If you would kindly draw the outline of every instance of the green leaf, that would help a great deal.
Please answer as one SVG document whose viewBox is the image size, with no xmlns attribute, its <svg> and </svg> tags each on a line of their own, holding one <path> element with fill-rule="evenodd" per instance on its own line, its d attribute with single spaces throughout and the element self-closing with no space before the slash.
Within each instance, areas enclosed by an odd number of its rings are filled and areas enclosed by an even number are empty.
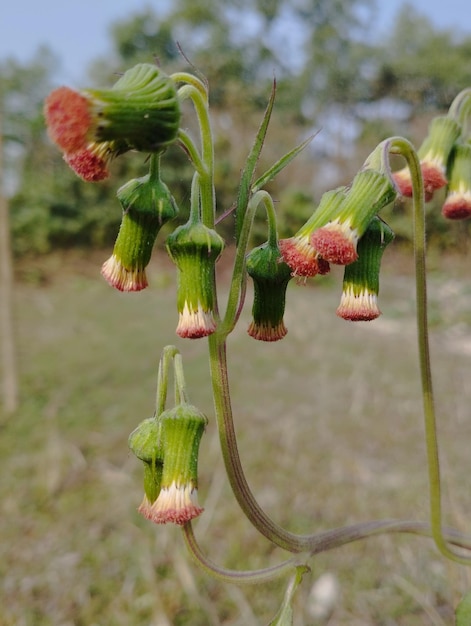
<svg viewBox="0 0 471 626">
<path fill-rule="evenodd" d="M 252 193 L 255 193 L 264 187 L 268 182 L 272 180 L 311 142 L 315 135 L 312 135 L 281 158 L 275 163 L 260 177 L 256 180 L 252 187 Z"/>
<path fill-rule="evenodd" d="M 455 626 L 469 626 L 471 623 L 471 592 L 467 592 L 463 597 L 457 607 L 455 615 L 456 619 Z"/>
<path fill-rule="evenodd" d="M 258 162 L 265 139 L 273 108 L 276 91 L 276 81 L 274 81 L 270 98 L 252 148 L 247 158 L 245 166 L 242 172 L 239 188 L 236 213 L 236 239 L 238 242 L 249 200 L 255 168 Z"/>
<path fill-rule="evenodd" d="M 292 605 L 295 593 L 302 580 L 304 574 L 310 570 L 310 568 L 304 565 L 296 566 L 296 570 L 288 584 L 282 604 L 279 610 L 275 616 L 270 622 L 268 626 L 293 626 L 293 610 Z"/>
</svg>

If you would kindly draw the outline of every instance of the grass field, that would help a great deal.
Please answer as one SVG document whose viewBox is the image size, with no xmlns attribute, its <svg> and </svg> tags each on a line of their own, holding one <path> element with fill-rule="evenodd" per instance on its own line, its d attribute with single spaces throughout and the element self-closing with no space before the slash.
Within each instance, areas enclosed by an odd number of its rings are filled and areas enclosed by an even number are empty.
<svg viewBox="0 0 471 626">
<path fill-rule="evenodd" d="M 1 416 L 0 463 L 0 626 L 122 626 L 217 625 L 246 626 L 267 624 L 276 611 L 284 590 L 279 583 L 250 588 L 225 585 L 205 577 L 188 558 L 179 528 L 154 526 L 136 513 L 142 497 L 141 468 L 127 450 L 127 436 L 141 420 L 152 415 L 160 348 L 172 342 L 182 350 L 190 397 L 210 418 L 200 453 L 200 503 L 206 507 L 194 530 L 209 557 L 230 568 L 255 568 L 279 562 L 287 555 L 257 535 L 239 511 L 226 481 L 210 399 L 205 340 L 187 342 L 177 339 L 172 267 L 155 261 L 150 271 L 151 289 L 127 296 L 113 291 L 99 276 L 99 261 L 55 257 L 21 268 L 16 289 L 16 314 L 22 406 L 14 417 Z M 288 336 L 274 345 L 255 342 L 246 334 L 251 302 L 229 344 L 232 390 L 242 460 L 255 495 L 274 519 L 297 532 L 312 532 L 363 520 L 386 518 L 428 519 L 427 483 L 414 323 L 414 288 L 408 264 L 386 255 L 380 303 L 384 315 L 375 322 L 352 325 L 334 316 L 342 286 L 339 272 L 304 287 L 290 285 L 286 317 Z M 453 625 L 453 609 L 463 592 L 471 587 L 471 572 L 440 557 L 429 540 L 410 536 L 381 536 L 315 557 L 297 595 L 295 624 L 340 626 Z M 448 280 L 444 265 L 435 262 L 430 282 L 430 315 L 447 523 L 470 532 L 471 350 L 471 285 L 465 274 Z M 316 621 L 314 609 L 316 582 L 328 579 L 336 591 L 332 615 Z"/>
</svg>

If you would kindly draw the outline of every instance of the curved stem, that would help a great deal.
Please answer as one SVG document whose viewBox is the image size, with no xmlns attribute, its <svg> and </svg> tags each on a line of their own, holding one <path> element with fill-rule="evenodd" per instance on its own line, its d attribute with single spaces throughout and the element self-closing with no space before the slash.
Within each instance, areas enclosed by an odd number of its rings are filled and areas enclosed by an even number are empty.
<svg viewBox="0 0 471 626">
<path fill-rule="evenodd" d="M 299 557 L 293 557 L 280 564 L 262 569 L 241 571 L 228 569 L 219 566 L 204 555 L 196 539 L 191 522 L 187 522 L 182 529 L 184 534 L 185 542 L 190 553 L 195 561 L 206 573 L 223 582 L 237 584 L 258 584 L 268 582 L 283 577 L 299 565 Z"/>
<path fill-rule="evenodd" d="M 208 101 L 208 91 L 206 86 L 203 81 L 198 78 L 194 75 L 186 72 L 176 72 L 169 76 L 176 83 L 184 83 L 192 86 L 197 89 L 205 100 Z"/>
<path fill-rule="evenodd" d="M 432 535 L 438 549 L 443 555 L 452 560 L 467 565 L 471 564 L 471 557 L 466 557 L 450 549 L 443 535 L 442 522 L 441 483 L 438 442 L 432 380 L 428 330 L 426 266 L 425 253 L 425 220 L 423 180 L 418 156 L 411 143 L 402 138 L 391 138 L 391 152 L 402 155 L 406 160 L 410 170 L 413 187 L 413 219 L 416 285 L 416 311 L 424 418 L 426 446 L 428 465 L 430 518 Z"/>
<path fill-rule="evenodd" d="M 180 128 L 178 132 L 178 137 L 181 144 L 184 149 L 188 155 L 198 173 L 204 175 L 206 170 L 204 164 L 196 147 L 193 141 L 190 137 L 184 130 Z"/>
<path fill-rule="evenodd" d="M 190 84 L 186 84 L 178 90 L 179 100 L 184 100 L 188 98 L 193 102 L 197 116 L 200 130 L 201 146 L 201 160 L 204 168 L 200 172 L 201 214 L 202 222 L 210 228 L 214 228 L 215 216 L 215 197 L 213 180 L 214 176 L 214 157 L 212 133 L 209 115 L 208 100 L 202 93 L 200 89 Z M 183 139 L 184 135 L 180 133 L 180 137 Z"/>
</svg>

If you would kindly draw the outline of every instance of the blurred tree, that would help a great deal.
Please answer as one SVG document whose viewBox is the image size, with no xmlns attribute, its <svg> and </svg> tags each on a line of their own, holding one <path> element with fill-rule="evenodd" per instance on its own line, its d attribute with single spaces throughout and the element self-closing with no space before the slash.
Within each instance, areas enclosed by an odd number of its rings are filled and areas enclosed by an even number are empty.
<svg viewBox="0 0 471 626">
<path fill-rule="evenodd" d="M 447 109 L 456 94 L 471 84 L 471 68 L 469 64 L 469 57 L 471 50 L 471 38 L 462 36 L 451 30 L 436 29 L 427 17 L 417 12 L 412 5 L 408 4 L 401 9 L 389 36 L 378 50 L 379 55 L 376 76 L 372 83 L 371 97 L 376 98 L 388 95 L 413 105 L 415 111 L 421 112 L 425 109 L 438 110 Z"/>
</svg>

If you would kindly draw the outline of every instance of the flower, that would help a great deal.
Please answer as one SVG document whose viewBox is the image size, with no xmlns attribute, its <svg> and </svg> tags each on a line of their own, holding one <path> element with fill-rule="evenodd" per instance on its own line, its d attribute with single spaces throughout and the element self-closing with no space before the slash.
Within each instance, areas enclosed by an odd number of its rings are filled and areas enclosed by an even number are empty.
<svg viewBox="0 0 471 626">
<path fill-rule="evenodd" d="M 139 291 L 147 287 L 148 283 L 145 269 L 149 263 L 156 238 L 163 224 L 175 217 L 178 212 L 177 206 L 168 188 L 160 179 L 157 168 L 153 168 L 150 174 L 143 177 L 131 180 L 118 190 L 117 195 L 123 209 L 122 221 L 112 256 L 103 264 L 101 272 L 110 285 L 121 291 Z"/>
<path fill-rule="evenodd" d="M 291 268 L 293 276 L 300 277 L 312 277 L 318 275 L 326 275 L 330 270 L 329 263 L 320 257 L 318 252 L 311 244 L 309 235 L 298 234 L 290 238 L 280 239 L 279 244 L 279 248 L 282 254 L 284 262 Z"/>
<path fill-rule="evenodd" d="M 467 189 L 460 189 L 462 190 L 452 191 L 448 193 L 442 208 L 442 215 L 446 218 L 452 220 L 459 220 L 471 218 L 471 190 Z"/>
<path fill-rule="evenodd" d="M 189 222 L 179 227 L 168 237 L 166 242 L 168 253 L 178 269 L 177 306 L 179 317 L 176 333 L 182 338 L 200 338 L 212 334 L 216 329 L 216 324 L 214 316 L 215 298 L 214 272 L 216 263 L 223 249 L 224 242 L 217 232 L 190 218 Z"/>
<path fill-rule="evenodd" d="M 461 132 L 460 125 L 452 118 L 448 116 L 438 116 L 432 120 L 428 134 L 417 152 L 420 162 L 424 186 L 424 196 L 426 202 L 431 200 L 435 191 L 443 187 L 447 184 L 446 172 L 448 159 L 455 143 Z M 410 171 L 408 166 L 394 173 L 393 178 L 401 194 L 411 198 L 413 189 Z"/>
<path fill-rule="evenodd" d="M 132 149 L 147 152 L 158 152 L 176 139 L 180 122 L 180 108 L 174 82 L 156 66 L 149 64 L 138 64 L 123 74 L 110 90 L 85 89 L 78 91 L 62 86 L 52 92 L 45 100 L 44 113 L 50 137 L 64 153 L 65 160 L 79 176 L 88 181 L 103 180 L 108 174 L 107 164 L 110 158 Z"/>
<path fill-rule="evenodd" d="M 283 320 L 286 291 L 291 276 L 291 269 L 283 260 L 277 245 L 267 242 L 249 252 L 246 261 L 246 268 L 253 281 L 254 289 L 254 300 L 252 310 L 253 319 L 248 328 L 248 334 L 255 339 L 268 342 L 280 340 L 288 333 Z"/>
<path fill-rule="evenodd" d="M 354 262 L 345 266 L 342 294 L 340 304 L 336 312 L 339 317 L 351 321 L 370 321 L 377 318 L 381 314 L 378 304 L 379 282 L 379 274 L 382 256 L 386 247 L 394 238 L 394 234 L 387 224 L 375 216 L 370 222 L 366 231 L 358 243 L 358 259 Z"/>
<path fill-rule="evenodd" d="M 163 455 L 163 468 L 158 496 L 153 502 L 146 494 L 138 510 L 144 517 L 158 524 L 171 522 L 182 525 L 201 514 L 203 508 L 198 505 L 198 481 L 197 472 L 199 448 L 201 438 L 207 423 L 207 418 L 195 407 L 183 402 L 172 409 L 165 411 L 159 416 L 161 440 Z"/>
<path fill-rule="evenodd" d="M 311 244 L 326 261 L 336 264 L 345 265 L 352 263 L 358 258 L 357 247 L 358 242 L 366 230 L 370 221 L 379 210 L 394 200 L 396 193 L 394 186 L 388 175 L 378 170 L 372 169 L 362 169 L 356 175 L 344 201 L 334 219 L 314 232 L 311 237 Z"/>
<path fill-rule="evenodd" d="M 471 144 L 458 142 L 455 146 L 450 159 L 449 169 L 450 173 L 447 194 L 442 210 L 442 215 L 448 219 L 457 220 L 471 218 Z"/>
<path fill-rule="evenodd" d="M 309 219 L 292 238 L 280 239 L 278 244 L 284 261 L 291 269 L 293 276 L 300 277 L 312 277 L 318 274 L 323 275 L 327 274 L 330 269 L 329 263 L 321 257 L 319 253 L 311 243 L 311 236 L 315 229 L 328 222 L 329 218 L 333 215 L 335 215 L 345 196 L 345 189 L 343 187 L 324 193 L 319 204 L 319 205 Z"/>
<path fill-rule="evenodd" d="M 72 152 L 64 154 L 64 159 L 71 169 L 81 178 L 87 182 L 98 182 L 105 179 L 109 176 L 109 171 L 108 167 L 112 159 L 127 151 L 129 148 L 124 142 L 112 141 L 114 142 L 91 143 L 84 147 Z"/>
</svg>

